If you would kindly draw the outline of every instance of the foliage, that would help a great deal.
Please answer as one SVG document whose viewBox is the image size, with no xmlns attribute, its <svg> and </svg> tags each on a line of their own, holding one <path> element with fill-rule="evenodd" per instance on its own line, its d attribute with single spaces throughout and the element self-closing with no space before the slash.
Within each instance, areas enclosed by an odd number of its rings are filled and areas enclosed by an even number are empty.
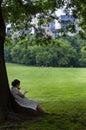
<svg viewBox="0 0 86 130">
<path fill-rule="evenodd" d="M 86 32 L 86 28 L 85 24 L 86 20 L 85 18 L 86 10 L 86 2 L 83 0 L 82 1 L 78 0 L 69 0 L 71 1 L 63 0 L 48 0 L 44 1 L 38 0 L 28 0 L 30 1 L 24 0 L 18 0 L 20 1 L 14 0 L 10 0 L 12 1 L 6 0 L 7 1 L 2 0 L 2 9 L 4 18 L 6 23 L 12 23 L 12 27 L 15 31 L 16 28 L 19 29 L 29 28 L 34 27 L 35 31 L 36 30 L 38 29 L 37 25 L 37 23 L 39 27 L 40 25 L 41 31 L 43 34 L 42 30 L 41 25 L 49 22 L 53 20 L 53 19 L 57 19 L 58 21 L 58 18 L 55 13 L 56 10 L 59 9 L 64 9 L 64 11 L 67 15 L 70 14 L 72 15 L 79 20 L 80 25 L 85 32 L 84 33 Z M 67 29 L 73 32 L 74 30 L 75 32 L 75 27 L 70 24 L 68 28 L 67 26 Z M 37 18 L 39 22 L 32 24 L 33 18 Z M 81 35 L 83 32 L 81 29 L 80 31 Z"/>
<path fill-rule="evenodd" d="M 76 51 L 67 40 L 63 39 L 51 39 L 51 41 L 46 41 L 48 42 L 52 42 L 46 46 L 47 45 L 43 45 L 44 43 L 41 44 L 44 46 L 37 45 L 36 41 L 37 42 L 36 37 L 33 37 L 31 34 L 30 38 L 28 35 L 28 37 L 31 39 L 25 38 L 25 39 L 29 39 L 27 40 L 20 40 L 20 41 L 16 43 L 11 46 L 5 48 L 5 55 L 6 61 L 14 62 L 17 63 L 21 63 L 29 65 L 46 66 L 60 66 L 58 67 L 63 66 L 65 67 L 70 66 L 76 66 L 77 59 L 77 55 Z M 7 57 L 6 53 L 8 52 L 9 54 Z M 11 60 L 8 59 L 10 59 L 9 56 L 11 56 Z M 35 39 L 31 40 L 33 38 Z M 9 52 L 7 51 L 9 50 Z M 74 64 L 73 62 L 74 60 Z"/>
<path fill-rule="evenodd" d="M 6 61 L 11 62 L 24 64 L 28 65 L 41 66 L 46 66 L 63 67 L 85 67 L 86 65 L 84 59 L 85 61 L 85 52 L 81 51 L 84 50 L 85 50 L 86 42 L 85 40 L 81 40 L 78 36 L 64 38 L 60 38 L 52 39 L 48 41 L 47 40 L 48 44 L 49 45 L 45 45 L 43 40 L 42 42 L 41 40 L 41 45 L 39 44 L 36 36 L 31 34 L 32 35 L 29 35 L 23 39 L 17 40 L 16 38 L 16 41 L 14 40 L 12 45 L 5 47 L 5 57 Z M 83 61 L 84 63 L 84 64 L 82 63 Z"/>
<path fill-rule="evenodd" d="M 71 12 L 72 12 L 73 16 L 78 19 L 78 25 L 82 28 L 79 32 L 79 34 L 80 34 L 82 38 L 86 38 L 86 23 L 85 25 L 86 21 L 86 16 L 85 18 L 86 10 L 86 1 L 84 0 L 69 0 L 71 1 L 66 1 L 65 11 L 67 15 L 68 14 Z"/>
<path fill-rule="evenodd" d="M 5 22 L 6 23 L 11 23 L 14 30 L 16 29 L 20 30 L 19 29 L 29 28 L 34 27 L 34 29 L 38 28 L 36 26 L 38 25 L 36 25 L 37 23 L 34 23 L 32 22 L 34 18 L 37 18 L 38 19 L 38 24 L 39 26 L 44 23 L 46 22 L 44 21 L 48 22 L 55 18 L 54 13 L 54 12 L 57 6 L 57 8 L 59 8 L 63 6 L 64 6 L 64 2 L 65 1 L 61 0 L 59 3 L 54 0 L 55 1 L 51 0 L 50 1 L 48 0 L 44 1 L 36 0 L 28 0 L 30 1 L 24 0 L 18 0 L 20 1 L 14 0 L 10 0 L 12 1 L 6 0 L 7 1 L 2 0 L 2 9 Z"/>
</svg>

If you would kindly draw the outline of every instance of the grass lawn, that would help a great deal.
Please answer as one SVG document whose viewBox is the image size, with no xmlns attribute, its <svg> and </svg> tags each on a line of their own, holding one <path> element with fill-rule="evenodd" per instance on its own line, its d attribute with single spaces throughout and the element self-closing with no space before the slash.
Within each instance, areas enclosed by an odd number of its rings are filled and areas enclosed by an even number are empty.
<svg viewBox="0 0 86 130">
<path fill-rule="evenodd" d="M 9 84 L 12 80 L 17 79 L 21 80 L 21 84 L 22 90 L 27 88 L 28 92 L 26 95 L 29 99 L 30 98 L 37 100 L 47 111 L 51 113 L 55 113 L 55 115 L 47 116 L 46 119 L 39 119 L 41 120 L 34 122 L 30 122 L 28 123 L 26 122 L 21 125 L 28 127 L 24 129 L 26 130 L 86 130 L 86 85 L 86 69 L 84 68 L 56 68 L 48 67 L 50 68 L 44 67 L 30 67 L 21 65 L 6 63 L 7 69 L 9 82 Z M 21 129 L 22 130 L 23 130 L 23 128 Z"/>
</svg>

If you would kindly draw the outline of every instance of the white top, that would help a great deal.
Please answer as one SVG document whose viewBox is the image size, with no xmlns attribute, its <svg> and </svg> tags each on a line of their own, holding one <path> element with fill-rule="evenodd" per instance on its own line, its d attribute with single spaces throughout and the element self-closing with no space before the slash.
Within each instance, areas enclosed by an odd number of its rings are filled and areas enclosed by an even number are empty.
<svg viewBox="0 0 86 130">
<path fill-rule="evenodd" d="M 15 100 L 20 106 L 33 109 L 36 110 L 36 109 L 38 105 L 38 103 L 36 101 L 28 99 L 29 98 L 23 97 L 23 98 L 18 95 L 19 90 L 17 89 L 19 88 L 13 87 L 12 86 L 11 91 L 12 95 L 14 96 Z"/>
</svg>

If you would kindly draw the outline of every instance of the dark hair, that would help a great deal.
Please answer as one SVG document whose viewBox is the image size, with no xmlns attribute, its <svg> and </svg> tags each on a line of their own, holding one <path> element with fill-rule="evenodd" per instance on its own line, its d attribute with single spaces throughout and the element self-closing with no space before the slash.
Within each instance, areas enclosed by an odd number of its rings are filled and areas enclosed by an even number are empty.
<svg viewBox="0 0 86 130">
<path fill-rule="evenodd" d="M 11 85 L 14 87 L 15 87 L 15 86 L 20 84 L 20 81 L 18 79 L 14 79 L 16 80 L 12 81 Z"/>
</svg>

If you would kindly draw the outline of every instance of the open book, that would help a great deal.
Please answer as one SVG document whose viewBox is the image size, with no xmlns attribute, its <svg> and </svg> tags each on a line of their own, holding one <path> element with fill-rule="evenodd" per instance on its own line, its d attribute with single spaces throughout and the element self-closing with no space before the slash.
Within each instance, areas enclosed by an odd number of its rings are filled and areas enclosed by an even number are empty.
<svg viewBox="0 0 86 130">
<path fill-rule="evenodd" d="M 25 90 L 21 93 L 24 94 L 25 94 L 29 91 Z"/>
</svg>

